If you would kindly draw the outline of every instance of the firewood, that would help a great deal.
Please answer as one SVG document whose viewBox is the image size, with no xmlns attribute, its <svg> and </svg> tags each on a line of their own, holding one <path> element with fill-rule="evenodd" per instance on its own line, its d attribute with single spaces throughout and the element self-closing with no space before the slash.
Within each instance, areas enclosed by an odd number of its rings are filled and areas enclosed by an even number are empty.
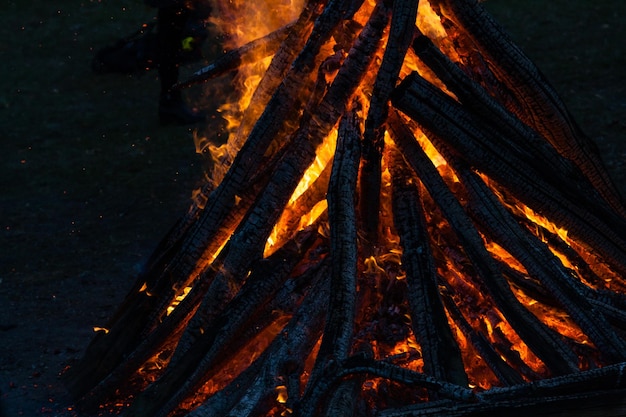
<svg viewBox="0 0 626 417">
<path fill-rule="evenodd" d="M 405 79 L 397 90 L 392 100 L 395 107 L 406 113 L 420 124 L 421 128 L 430 135 L 435 146 L 439 140 L 446 142 L 448 147 L 459 157 L 468 161 L 474 169 L 480 170 L 501 185 L 517 198 L 561 227 L 565 227 L 574 238 L 586 242 L 619 272 L 626 271 L 626 243 L 622 232 L 626 232 L 626 221 L 621 217 L 588 200 L 584 195 L 578 195 L 580 200 L 573 200 L 561 187 L 557 187 L 547 179 L 554 174 L 547 165 L 539 172 L 520 158 L 516 146 L 509 146 L 506 138 L 496 134 L 486 125 L 480 124 L 468 110 L 414 73 Z"/>
<path fill-rule="evenodd" d="M 413 36 L 413 31 L 417 14 L 418 1 L 394 1 L 392 9 L 392 15 L 389 35 L 381 65 L 377 73 L 372 92 L 372 96 L 365 124 L 363 147 L 363 159 L 360 171 L 360 182 L 359 193 L 361 197 L 359 207 L 362 218 L 362 226 L 367 240 L 372 245 L 377 245 L 379 223 L 382 150 L 384 146 L 384 123 L 387 113 L 389 97 L 398 80 L 398 76 Z"/>
<path fill-rule="evenodd" d="M 308 0 L 297 21 L 222 56 L 179 87 L 202 81 L 273 54 L 272 60 L 228 142 L 227 171 L 202 186 L 201 195 L 160 243 L 125 301 L 109 323 L 109 333 L 97 335 L 71 379 L 71 390 L 83 399 L 80 405 L 97 406 L 107 399 L 131 402 L 126 417 L 293 415 L 300 417 L 372 414 L 371 403 L 393 407 L 379 415 L 496 415 L 506 409 L 534 412 L 622 390 L 626 357 L 626 280 L 626 210 L 589 144 L 543 77 L 474 0 L 434 0 L 420 5 L 438 12 L 446 37 L 429 39 L 415 28 L 418 1 Z M 568 315 L 592 342 L 588 344 L 562 336 L 530 311 L 535 308 L 520 301 L 528 296 Z M 338 136 L 335 154 L 307 190 L 291 200 L 308 167 L 332 142 Z M 567 240 L 544 230 L 523 214 L 527 207 L 569 232 Z M 329 205 L 316 224 L 304 228 L 300 218 L 320 203 Z M 401 69 L 412 67 L 415 56 L 431 83 L 414 73 L 398 83 Z M 446 162 L 436 167 L 424 151 L 428 146 L 424 133 Z M 578 270 L 570 270 L 553 253 L 562 252 Z M 365 122 L 360 106 L 348 107 L 369 97 Z M 501 245 L 507 256 L 486 249 L 491 243 Z M 473 374 L 468 368 L 480 361 Z"/>
<path fill-rule="evenodd" d="M 450 329 L 439 293 L 435 264 L 430 246 L 425 217 L 419 194 L 417 180 L 409 171 L 405 161 L 396 149 L 391 149 L 392 156 L 390 163 L 392 175 L 394 223 L 400 236 L 402 249 L 402 264 L 407 276 L 408 290 L 408 298 L 411 314 L 411 323 L 416 339 L 420 345 L 424 363 L 424 372 L 440 380 L 467 387 L 468 382 L 458 346 Z"/>
<path fill-rule="evenodd" d="M 360 157 L 360 139 L 359 120 L 356 114 L 357 109 L 352 109 L 341 121 L 327 198 L 328 204 L 332 263 L 329 306 L 322 340 L 315 364 L 307 385 L 307 391 L 311 390 L 310 386 L 315 386 L 324 373 L 328 363 L 343 360 L 349 356 L 353 338 L 356 302 L 357 260 L 357 231 L 355 201 L 356 181 Z M 311 405 L 306 408 L 312 410 L 317 406 Z"/>
<path fill-rule="evenodd" d="M 444 183 L 430 160 L 423 151 L 410 131 L 403 123 L 399 114 L 390 111 L 390 131 L 395 142 L 407 160 L 448 220 L 462 243 L 465 252 L 482 280 L 489 289 L 491 296 L 511 325 L 532 350 L 537 354 L 556 375 L 577 371 L 577 358 L 567 345 L 532 314 L 524 308 L 511 291 L 509 286 L 484 246 L 481 238 L 458 201 Z"/>
<path fill-rule="evenodd" d="M 452 298 L 450 289 L 443 280 L 439 280 L 446 289 L 440 290 L 441 297 L 448 312 L 456 324 L 463 333 L 470 341 L 498 379 L 504 386 L 509 386 L 523 383 L 522 377 L 509 365 L 502 358 L 496 351 L 483 334 L 473 329 L 464 317 Z"/>
<path fill-rule="evenodd" d="M 556 377 L 510 387 L 494 388 L 476 394 L 476 402 L 445 401 L 421 403 L 392 410 L 383 411 L 380 415 L 387 417 L 421 417 L 443 415 L 456 417 L 480 415 L 488 417 L 502 415 L 524 416 L 528 414 L 557 417 L 567 410 L 565 414 L 586 417 L 592 415 L 605 416 L 608 411 L 601 405 L 611 398 L 615 399 L 618 392 L 625 392 L 623 376 L 625 370 L 623 363 L 603 368 Z M 613 402 L 616 414 L 608 414 L 616 417 L 622 414 L 625 407 L 623 398 Z M 577 410 L 583 404 L 587 405 Z"/>
<path fill-rule="evenodd" d="M 477 0 L 445 0 L 438 2 L 438 7 L 444 17 L 450 21 L 456 29 L 466 36 L 466 42 L 470 48 L 476 48 L 490 64 L 490 68 L 496 75 L 518 99 L 519 109 L 509 109 L 528 125 L 532 126 L 551 142 L 563 155 L 575 162 L 592 182 L 614 209 L 622 215 L 626 214 L 622 198 L 607 173 L 596 145 L 586 136 L 575 122 L 566 107 L 550 84 L 529 58 L 517 47 L 499 24 L 492 18 Z"/>
<path fill-rule="evenodd" d="M 549 251 L 548 247 L 522 228 L 518 224 L 500 204 L 484 182 L 462 165 L 451 159 L 449 161 L 455 169 L 469 193 L 470 199 L 468 206 L 475 218 L 478 218 L 483 230 L 500 245 L 519 260 L 529 273 L 540 281 L 553 295 L 593 342 L 609 363 L 625 361 L 626 345 L 615 334 L 601 312 L 597 311 L 573 282 L 575 278 L 564 268 L 559 260 Z"/>
<path fill-rule="evenodd" d="M 310 296 L 306 297 L 288 324 L 261 356 L 254 363 L 222 390 L 212 396 L 199 407 L 190 413 L 189 417 L 205 417 L 219 415 L 224 415 L 235 408 L 240 398 L 244 396 L 255 379 L 261 377 L 265 384 L 262 389 L 274 391 L 278 381 L 288 379 L 291 373 L 300 374 L 306 358 L 313 346 L 320 336 L 322 331 L 325 313 L 324 306 L 328 301 L 330 287 L 329 282 L 329 262 L 323 262 L 322 268 L 317 271 L 317 276 L 310 290 Z M 293 402 L 299 395 L 299 386 L 296 392 L 290 389 L 288 401 Z"/>
<path fill-rule="evenodd" d="M 331 252 L 333 259 L 330 300 L 327 320 L 318 357 L 324 360 L 328 357 L 338 360 L 344 360 L 350 352 L 355 314 L 357 266 L 357 235 L 355 202 L 356 181 L 361 152 L 360 141 L 359 119 L 356 113 L 359 109 L 353 109 L 344 116 L 340 125 L 336 151 L 327 195 L 329 216 Z"/>
<path fill-rule="evenodd" d="M 443 398 L 447 398 L 462 401 L 473 402 L 477 395 L 469 388 L 442 381 L 422 373 L 396 366 L 381 360 L 374 360 L 363 355 L 350 357 L 338 367 L 335 378 L 341 378 L 360 373 L 365 373 L 371 375 L 381 376 L 389 379 L 413 386 L 423 386 L 435 392 Z"/>
<path fill-rule="evenodd" d="M 265 36 L 252 41 L 238 48 L 226 52 L 211 63 L 197 71 L 185 80 L 174 85 L 174 88 L 183 89 L 195 84 L 202 83 L 236 69 L 243 65 L 255 62 L 269 56 L 273 55 L 280 44 L 285 38 L 295 24 L 295 21 Z"/>
</svg>

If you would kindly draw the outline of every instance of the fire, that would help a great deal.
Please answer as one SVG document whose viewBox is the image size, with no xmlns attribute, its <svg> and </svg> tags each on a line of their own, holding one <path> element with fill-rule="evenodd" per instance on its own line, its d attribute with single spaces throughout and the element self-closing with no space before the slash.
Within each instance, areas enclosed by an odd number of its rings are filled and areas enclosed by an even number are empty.
<svg viewBox="0 0 626 417">
<path fill-rule="evenodd" d="M 193 248 L 193 256 L 155 259 L 166 271 L 140 286 L 138 309 L 159 304 L 142 336 L 156 338 L 160 325 L 171 326 L 172 338 L 161 342 L 159 352 L 143 351 L 131 360 L 143 363 L 134 376 L 150 391 L 143 400 L 158 398 L 162 389 L 172 389 L 183 412 L 209 404 L 207 415 L 218 412 L 223 395 L 241 399 L 235 408 L 244 414 L 258 406 L 269 416 L 291 415 L 295 403 L 314 397 L 322 374 L 331 376 L 355 358 L 365 358 L 355 374 L 342 374 L 333 383 L 340 394 L 349 385 L 373 408 L 426 401 L 436 397 L 429 387 L 409 387 L 366 368 L 369 360 L 410 376 L 433 373 L 444 383 L 475 392 L 555 376 L 570 366 L 583 370 L 604 364 L 594 338 L 560 300 L 517 253 L 471 216 L 471 177 L 429 130 L 405 114 L 374 127 L 371 137 L 368 122 L 395 109 L 377 108 L 377 85 L 394 32 L 381 30 L 381 43 L 356 87 L 343 97 L 332 87 L 345 81 L 341 69 L 359 51 L 355 46 L 382 2 L 368 0 L 315 50 L 315 58 L 303 65 L 279 70 L 273 56 L 258 56 L 228 80 L 234 89 L 219 111 L 227 123 L 228 140 L 218 146 L 213 139 L 196 135 L 196 151 L 210 158 L 206 184 L 195 192 L 189 218 L 210 222 L 202 216 L 214 189 L 226 194 L 229 207 L 207 245 L 199 241 L 206 224 L 190 222 L 168 249 L 180 244 Z M 508 194 L 502 185 L 472 166 L 466 169 L 499 201 L 515 223 L 534 234 L 560 261 L 564 277 L 577 280 L 569 293 L 587 291 L 603 302 L 597 289 L 623 288 L 623 280 L 595 253 L 565 228 Z M 229 35 L 225 47 L 233 50 L 296 21 L 306 11 L 304 1 L 219 1 L 213 19 Z M 335 182 L 346 181 L 337 149 L 353 135 L 359 136 L 361 153 L 368 145 L 378 151 L 380 182 L 372 181 L 381 201 L 367 217 L 363 195 L 330 195 Z M 292 154 L 303 151 L 302 164 L 284 171 L 284 194 L 276 205 L 261 198 L 281 188 L 283 178 L 267 184 L 264 166 L 244 159 L 242 173 L 236 172 L 236 160 L 249 145 L 257 122 L 274 98 L 279 104 L 293 98 L 288 109 L 271 123 L 281 124 L 273 137 L 261 142 L 255 157 L 276 168 Z M 460 33 L 442 12 L 440 2 L 420 0 L 414 25 L 453 63 L 466 66 L 469 53 Z M 398 69 L 401 79 L 416 71 L 455 104 L 463 103 L 439 77 L 410 48 Z M 563 364 L 554 367 L 529 336 L 523 325 L 536 325 L 542 337 L 563 345 Z M 406 126 L 420 156 L 425 153 L 426 167 L 411 166 L 393 122 Z M 322 315 L 336 297 L 351 309 L 338 325 Z M 306 2 L 313 9 L 301 32 L 309 36 L 324 2 Z M 354 231 L 356 243 L 335 239 L 334 229 Z M 182 363 L 190 369 L 189 382 L 169 366 Z M 350 181 L 369 184 L 363 164 Z M 344 116 L 340 123 L 329 119 L 339 105 Z M 198 367 L 213 360 L 215 367 L 195 369 L 192 355 L 198 355 Z M 234 172 L 244 178 L 232 190 L 228 188 Z M 201 301 L 195 299 L 198 286 L 211 295 Z M 327 337 L 335 337 L 341 349 L 327 348 Z M 285 84 L 301 82 L 295 98 Z M 272 222 L 254 216 L 271 211 Z M 429 344 L 428 336 L 452 346 Z M 439 313 L 438 320 L 426 320 L 432 312 Z M 344 125 L 349 114 L 359 121 Z M 215 347 L 221 337 L 230 345 Z M 276 351 L 288 352 L 278 359 L 272 356 Z M 94 331 L 109 333 L 109 329 L 94 327 Z M 293 252 L 302 257 L 291 264 Z M 417 199 L 412 206 L 402 199 Z M 342 345 L 347 332 L 350 345 Z M 294 143 L 305 149 L 291 150 Z M 251 368 L 260 374 L 249 377 Z M 181 323 L 171 323 L 179 315 Z"/>
</svg>

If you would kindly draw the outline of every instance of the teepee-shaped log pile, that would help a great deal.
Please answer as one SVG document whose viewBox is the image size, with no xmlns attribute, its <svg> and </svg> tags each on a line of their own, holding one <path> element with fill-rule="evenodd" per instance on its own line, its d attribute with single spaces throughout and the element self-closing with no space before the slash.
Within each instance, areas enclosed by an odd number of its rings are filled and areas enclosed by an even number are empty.
<svg viewBox="0 0 626 417">
<path fill-rule="evenodd" d="M 124 416 L 302 416 L 335 415 L 426 416 L 497 415 L 505 408 L 549 412 L 552 403 L 576 402 L 626 389 L 626 224 L 624 207 L 604 169 L 594 145 L 580 131 L 547 81 L 475 0 L 386 1 L 308 0 L 297 20 L 264 37 L 229 52 L 184 84 L 199 82 L 272 57 L 220 158 L 230 168 L 222 175 L 215 171 L 190 209 L 163 240 L 119 310 L 89 346 L 83 360 L 67 372 L 68 385 L 85 410 L 121 403 Z"/>
</svg>

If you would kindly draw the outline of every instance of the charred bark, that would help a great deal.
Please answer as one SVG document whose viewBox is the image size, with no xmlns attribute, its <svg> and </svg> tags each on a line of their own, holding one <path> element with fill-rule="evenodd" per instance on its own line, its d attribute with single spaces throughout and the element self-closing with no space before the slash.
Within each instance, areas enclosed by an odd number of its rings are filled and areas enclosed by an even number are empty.
<svg viewBox="0 0 626 417">
<path fill-rule="evenodd" d="M 378 71 L 373 87 L 372 96 L 365 124 L 363 147 L 363 156 L 360 171 L 360 211 L 362 218 L 362 227 L 369 245 L 378 245 L 381 175 L 381 161 L 384 144 L 385 122 L 387 114 L 389 98 L 395 86 L 408 49 L 413 36 L 413 31 L 417 13 L 418 4 L 417 0 L 393 2 L 390 32 L 381 65 Z"/>
<path fill-rule="evenodd" d="M 437 281 L 436 270 L 429 239 L 424 212 L 419 194 L 417 178 L 411 174 L 401 155 L 394 148 L 391 163 L 392 173 L 394 222 L 399 233 L 402 247 L 402 264 L 407 276 L 408 290 L 408 299 L 411 312 L 411 323 L 416 339 L 420 345 L 424 363 L 424 372 L 440 380 L 449 382 L 462 386 L 467 386 L 468 382 L 458 346 L 452 334 L 440 296 Z"/>
<path fill-rule="evenodd" d="M 550 166 L 536 167 L 525 162 L 517 146 L 507 146 L 511 143 L 503 136 L 493 131 L 488 124 L 483 123 L 465 108 L 414 73 L 405 79 L 395 94 L 393 100 L 394 106 L 404 112 L 418 122 L 435 146 L 441 141 L 458 157 L 465 160 L 471 167 L 484 173 L 504 187 L 519 200 L 550 219 L 558 225 L 566 228 L 576 238 L 589 244 L 619 271 L 626 271 L 626 242 L 623 237 L 626 230 L 626 220 L 589 200 L 587 196 L 580 194 L 576 198 L 563 192 L 562 188 L 551 184 L 550 177 L 560 175 L 551 170 Z"/>
<path fill-rule="evenodd" d="M 575 122 L 566 107 L 545 77 L 533 63 L 512 41 L 503 29 L 487 12 L 477 0 L 443 0 L 438 2 L 441 14 L 450 21 L 454 28 L 464 34 L 468 48 L 476 48 L 485 59 L 496 76 L 515 96 L 520 107 L 510 109 L 523 121 L 537 130 L 553 144 L 562 154 L 576 163 L 615 210 L 622 215 L 626 214 L 622 198 L 608 175 L 595 144 L 586 136 Z"/>
<path fill-rule="evenodd" d="M 509 286 L 484 246 L 481 238 L 457 200 L 445 184 L 428 158 L 411 133 L 402 122 L 400 115 L 393 112 L 390 116 L 390 131 L 395 142 L 455 231 L 463 246 L 464 251 L 472 263 L 481 279 L 488 288 L 491 296 L 516 332 L 556 375 L 578 371 L 576 355 L 548 328 L 520 304 L 511 291 Z"/>
</svg>

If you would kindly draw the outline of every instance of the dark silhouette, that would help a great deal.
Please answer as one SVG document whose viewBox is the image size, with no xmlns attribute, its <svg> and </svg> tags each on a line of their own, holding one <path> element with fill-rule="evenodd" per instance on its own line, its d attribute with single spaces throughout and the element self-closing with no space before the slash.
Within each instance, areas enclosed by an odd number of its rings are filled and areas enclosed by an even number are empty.
<svg viewBox="0 0 626 417">
<path fill-rule="evenodd" d="M 172 88 L 178 80 L 180 64 L 184 61 L 184 54 L 200 54 L 199 43 L 207 37 L 203 26 L 199 27 L 209 16 L 210 8 L 206 1 L 164 0 L 145 0 L 148 5 L 158 8 L 157 19 L 157 42 L 158 48 L 157 57 L 161 88 L 160 94 L 158 115 L 161 124 L 192 124 L 204 120 L 205 115 L 189 108 L 184 101 L 179 91 Z"/>
<path fill-rule="evenodd" d="M 92 61 L 92 69 L 98 73 L 115 73 L 134 74 L 157 68 L 161 85 L 159 98 L 158 113 L 160 123 L 185 125 L 199 122 L 205 119 L 205 115 L 188 107 L 182 97 L 181 92 L 173 88 L 179 78 L 179 66 L 184 63 L 196 61 L 202 58 L 201 47 L 207 37 L 205 24 L 211 12 L 208 0 L 144 0 L 147 5 L 157 8 L 157 21 L 142 25 L 138 31 L 114 43 L 99 50 Z"/>
</svg>

